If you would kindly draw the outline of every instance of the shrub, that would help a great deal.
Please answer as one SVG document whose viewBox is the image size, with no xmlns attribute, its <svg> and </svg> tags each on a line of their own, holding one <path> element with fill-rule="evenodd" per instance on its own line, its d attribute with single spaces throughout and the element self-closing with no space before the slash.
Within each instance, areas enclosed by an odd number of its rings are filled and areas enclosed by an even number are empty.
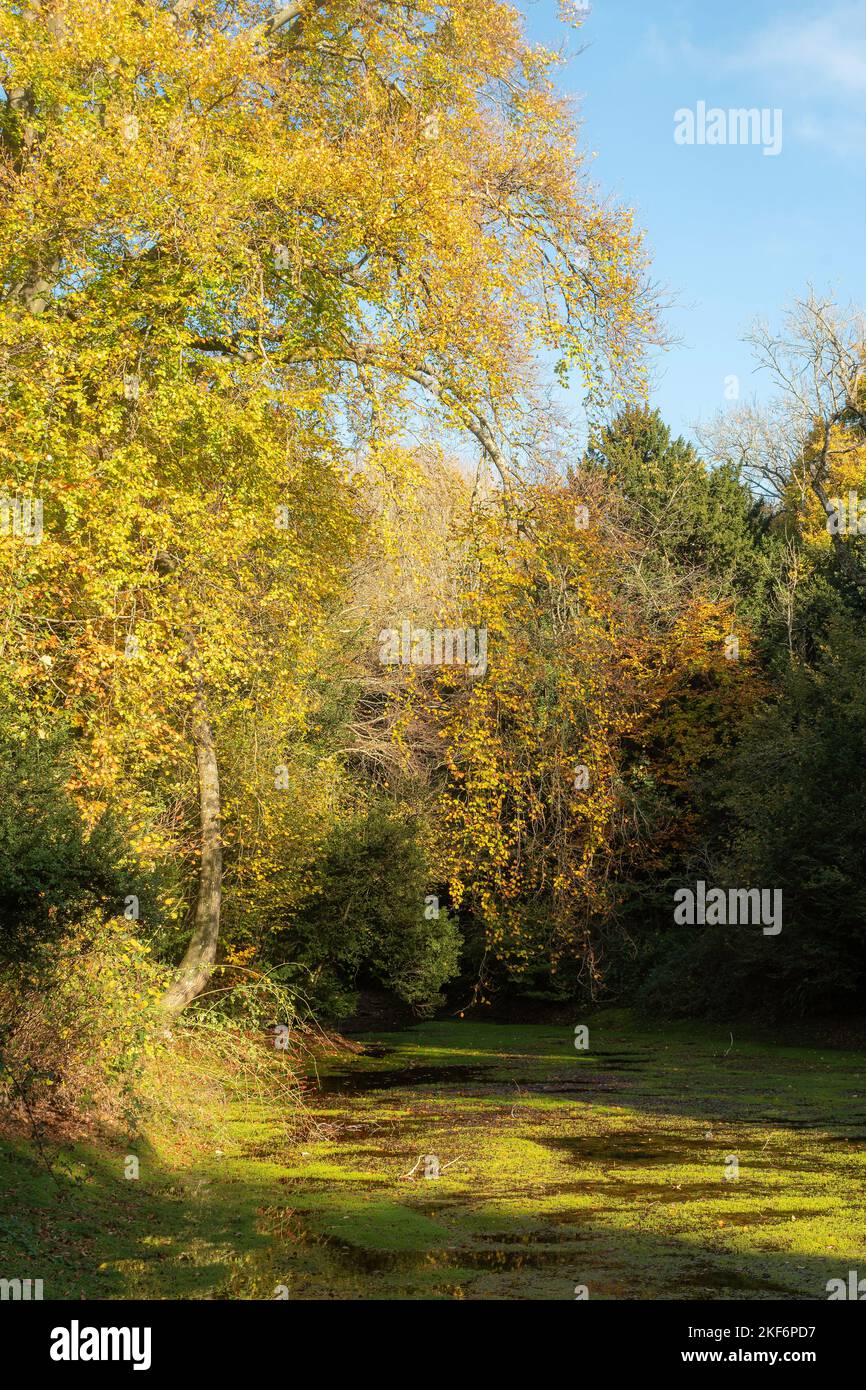
<svg viewBox="0 0 866 1390">
<path fill-rule="evenodd" d="M 147 912 L 152 896 L 149 883 L 143 879 L 116 823 L 107 815 L 88 833 L 78 808 L 66 789 L 68 762 L 62 736 L 47 741 L 0 738 L 0 963 L 24 960 L 48 942 L 56 942 L 99 908 L 102 916 L 112 916 L 122 910 L 126 896 L 136 894 Z"/>
<path fill-rule="evenodd" d="M 460 944 L 457 922 L 443 909 L 430 921 L 424 917 L 427 869 L 415 822 L 377 805 L 369 811 L 332 831 L 313 870 L 318 887 L 299 914 L 278 933 L 270 949 L 293 963 L 283 973 L 305 993 L 311 1006 L 333 1017 L 345 1017 L 353 1011 L 356 988 L 375 984 L 392 990 L 420 1013 L 430 1012 L 441 1000 L 440 990 L 445 982 L 457 974 Z"/>
<path fill-rule="evenodd" d="M 120 917 L 106 921 L 95 914 L 68 931 L 60 945 L 43 943 L 21 963 L 6 963 L 0 972 L 0 1086 L 7 1102 L 29 1112 L 46 1107 L 59 1116 L 89 1111 L 105 1119 L 128 1117 L 134 1106 L 135 1089 L 147 1054 L 154 1050 L 157 1025 L 155 1006 L 165 984 L 165 971 L 151 959 L 148 947 L 133 934 L 131 923 Z"/>
</svg>

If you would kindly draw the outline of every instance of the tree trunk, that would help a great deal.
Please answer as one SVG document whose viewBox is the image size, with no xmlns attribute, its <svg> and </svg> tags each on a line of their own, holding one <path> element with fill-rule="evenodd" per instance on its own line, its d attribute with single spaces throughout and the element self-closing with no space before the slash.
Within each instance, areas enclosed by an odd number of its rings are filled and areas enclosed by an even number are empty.
<svg viewBox="0 0 866 1390">
<path fill-rule="evenodd" d="M 201 863 L 194 932 L 174 980 L 161 1000 L 161 1009 L 170 1016 L 178 1014 L 200 993 L 209 980 L 216 958 L 220 921 L 222 870 L 222 845 L 218 767 L 213 734 L 203 694 L 199 686 L 193 705 L 192 735 L 197 761 L 200 803 L 201 837 Z"/>
</svg>

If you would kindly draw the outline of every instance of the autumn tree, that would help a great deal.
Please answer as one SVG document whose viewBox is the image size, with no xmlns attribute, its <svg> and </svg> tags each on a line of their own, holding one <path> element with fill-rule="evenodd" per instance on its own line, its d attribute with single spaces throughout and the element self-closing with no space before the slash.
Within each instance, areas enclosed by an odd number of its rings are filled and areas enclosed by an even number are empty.
<svg viewBox="0 0 866 1390">
<path fill-rule="evenodd" d="M 305 671 L 332 637 L 327 620 L 359 520 L 357 498 L 380 448 L 420 412 L 467 437 L 511 490 L 522 473 L 521 424 L 532 410 L 534 363 L 542 352 L 581 377 L 593 401 L 640 386 L 640 346 L 656 327 L 631 214 L 599 199 L 587 181 L 570 114 L 552 88 L 553 55 L 527 46 L 515 10 L 494 0 L 404 5 L 333 0 L 272 10 L 258 1 L 38 0 L 0 10 L 3 96 L 0 124 L 3 405 L 3 472 L 10 497 L 44 504 L 42 544 L 11 534 L 4 543 L 7 671 L 34 720 L 63 709 L 78 728 L 78 794 L 92 803 L 125 796 L 150 854 L 156 837 L 146 790 L 156 768 L 180 807 L 187 801 L 190 752 L 195 756 L 199 798 L 198 890 L 193 933 L 165 1006 L 180 1009 L 203 987 L 217 957 L 226 828 L 219 753 L 229 727 L 263 712 L 289 736 L 304 718 Z"/>
</svg>

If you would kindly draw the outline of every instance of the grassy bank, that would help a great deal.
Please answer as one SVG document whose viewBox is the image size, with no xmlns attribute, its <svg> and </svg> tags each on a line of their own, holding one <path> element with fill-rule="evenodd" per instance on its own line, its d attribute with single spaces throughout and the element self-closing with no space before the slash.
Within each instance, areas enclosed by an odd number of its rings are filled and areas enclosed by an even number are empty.
<svg viewBox="0 0 866 1390">
<path fill-rule="evenodd" d="M 861 1055 L 735 1038 L 720 1028 L 668 1025 L 654 1032 L 610 1012 L 590 1023 L 589 1051 L 577 1052 L 569 1029 L 547 1026 L 436 1022 L 370 1040 L 374 1053 L 320 1064 L 322 1088 L 309 1091 L 304 1125 L 288 1129 L 274 1107 L 221 1090 L 217 1076 L 203 1092 L 167 1063 L 163 1110 L 132 1140 L 49 1147 L 41 1157 L 28 1140 L 4 1141 L 0 1161 L 0 1272 L 44 1280 L 46 1298 L 187 1297 L 270 1298 L 365 1297 L 573 1298 L 579 1285 L 592 1297 L 824 1299 L 826 1281 L 856 1267 L 866 1236 L 866 1085 Z M 139 1178 L 123 1176 L 129 1155 L 139 1158 Z"/>
</svg>

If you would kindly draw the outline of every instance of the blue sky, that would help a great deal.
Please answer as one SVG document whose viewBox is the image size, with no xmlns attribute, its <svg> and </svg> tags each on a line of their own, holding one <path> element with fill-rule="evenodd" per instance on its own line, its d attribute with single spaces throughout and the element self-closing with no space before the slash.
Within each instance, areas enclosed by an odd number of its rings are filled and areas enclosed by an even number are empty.
<svg viewBox="0 0 866 1390">
<path fill-rule="evenodd" d="M 654 276 L 676 299 L 666 321 L 677 341 L 655 364 L 653 399 L 675 431 L 691 435 L 693 423 L 726 407 L 725 378 L 739 376 L 743 400 L 768 394 L 741 336 L 756 315 L 778 325 L 784 305 L 812 283 L 818 291 L 832 290 L 843 301 L 866 301 L 866 0 L 799 4 L 794 0 L 597 0 L 580 31 L 563 25 L 555 0 L 519 0 L 530 38 L 573 55 L 558 78 L 563 91 L 577 99 L 585 148 L 596 152 L 592 176 L 606 192 L 635 207 L 653 256 Z M 753 145 L 678 145 L 674 139 L 674 112 L 701 102 L 718 108 L 781 108 L 783 144 L 775 158 Z"/>
</svg>

